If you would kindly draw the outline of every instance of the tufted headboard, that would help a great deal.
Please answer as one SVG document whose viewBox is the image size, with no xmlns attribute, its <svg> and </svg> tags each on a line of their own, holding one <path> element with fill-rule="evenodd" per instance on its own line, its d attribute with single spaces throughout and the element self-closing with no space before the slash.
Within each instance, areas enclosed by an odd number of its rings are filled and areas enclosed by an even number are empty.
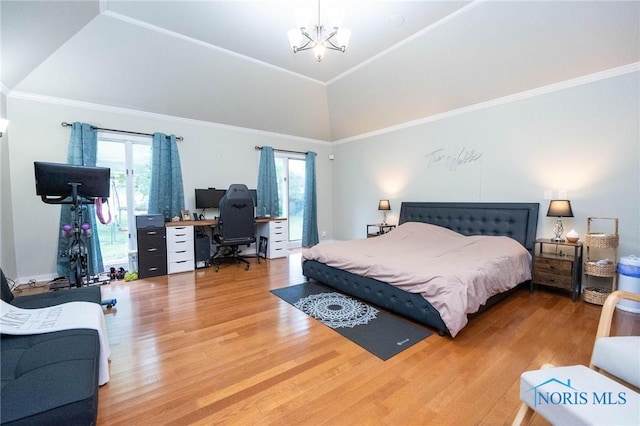
<svg viewBox="0 0 640 426">
<path fill-rule="evenodd" d="M 445 227 L 464 235 L 493 235 L 508 236 L 518 241 L 532 253 L 534 248 L 538 217 L 539 203 L 478 203 L 456 202 L 403 202 L 400 211 L 399 224 L 406 222 L 419 222 L 432 224 Z"/>
</svg>

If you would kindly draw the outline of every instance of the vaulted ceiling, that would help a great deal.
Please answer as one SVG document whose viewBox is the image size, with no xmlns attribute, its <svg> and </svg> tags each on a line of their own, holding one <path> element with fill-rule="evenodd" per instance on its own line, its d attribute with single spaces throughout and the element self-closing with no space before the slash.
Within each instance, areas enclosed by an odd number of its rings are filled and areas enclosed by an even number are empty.
<svg viewBox="0 0 640 426">
<path fill-rule="evenodd" d="M 99 0 L 71 1 L 26 1 L 0 0 L 1 45 L 0 86 L 8 96 L 38 95 L 324 140 L 333 141 L 600 72 L 636 64 L 640 61 L 640 1 L 433 1 L 322 0 L 320 21 L 325 25 L 337 23 L 352 30 L 352 39 L 346 53 L 329 51 L 323 61 L 317 63 L 310 52 L 292 53 L 286 35 L 288 29 L 317 22 L 318 3 L 314 0 L 210 1 L 131 1 Z"/>
</svg>

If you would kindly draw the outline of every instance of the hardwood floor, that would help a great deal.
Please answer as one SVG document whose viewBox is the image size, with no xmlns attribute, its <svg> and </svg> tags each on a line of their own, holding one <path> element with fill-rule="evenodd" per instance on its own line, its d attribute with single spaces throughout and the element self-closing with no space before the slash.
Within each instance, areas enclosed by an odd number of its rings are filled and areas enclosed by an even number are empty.
<svg viewBox="0 0 640 426">
<path fill-rule="evenodd" d="M 519 405 L 519 374 L 551 362 L 556 365 L 588 364 L 601 307 L 573 301 L 567 295 L 522 289 L 472 320 L 455 339 L 433 335 L 387 361 L 383 361 L 268 292 L 272 289 L 302 282 L 299 252 L 286 258 L 257 263 L 254 259 L 249 272 L 236 265 L 224 265 L 217 274 L 212 268 L 192 272 L 130 282 L 118 281 L 102 287 L 103 298 L 118 298 L 117 308 L 105 313 L 111 347 L 111 381 L 99 390 L 98 425 L 184 424 L 267 425 L 445 425 L 510 424 Z M 620 332 L 640 332 L 640 316 L 617 311 L 615 321 Z M 539 417 L 533 423 L 544 424 Z"/>
</svg>

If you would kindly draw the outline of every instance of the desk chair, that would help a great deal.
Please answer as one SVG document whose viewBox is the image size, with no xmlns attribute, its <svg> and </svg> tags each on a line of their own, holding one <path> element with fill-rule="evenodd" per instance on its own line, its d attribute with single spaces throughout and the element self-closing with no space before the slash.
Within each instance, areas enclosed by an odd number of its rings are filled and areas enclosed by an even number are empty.
<svg viewBox="0 0 640 426">
<path fill-rule="evenodd" d="M 521 375 L 520 392 L 522 403 L 512 426 L 528 424 L 536 411 L 553 424 L 612 424 L 621 425 L 625 424 L 636 425 L 640 424 L 640 336 L 610 336 L 612 319 L 617 304 L 622 298 L 640 303 L 640 295 L 622 291 L 615 291 L 608 296 L 602 309 L 589 368 L 580 365 L 561 367 L 546 364 L 541 370 L 527 371 Z M 558 392 L 574 391 L 566 388 L 570 382 L 549 383 L 559 377 L 570 378 L 573 386 L 583 391 L 584 399 L 580 399 L 579 403 L 554 403 L 537 405 L 532 398 L 534 394 L 531 389 L 547 384 L 556 386 Z M 624 395 L 625 401 L 610 400 L 611 404 L 593 405 L 593 393 L 601 397 L 605 395 Z"/>
<path fill-rule="evenodd" d="M 256 226 L 254 214 L 254 203 L 252 195 L 246 186 L 242 184 L 232 184 L 220 201 L 219 208 L 219 218 L 214 239 L 218 245 L 216 252 L 212 258 L 211 262 L 218 272 L 221 263 L 226 260 L 245 263 L 245 269 L 248 270 L 250 266 L 246 256 L 241 256 L 239 247 L 243 245 L 248 246 L 256 241 Z M 258 264 L 261 261 L 258 256 Z"/>
</svg>

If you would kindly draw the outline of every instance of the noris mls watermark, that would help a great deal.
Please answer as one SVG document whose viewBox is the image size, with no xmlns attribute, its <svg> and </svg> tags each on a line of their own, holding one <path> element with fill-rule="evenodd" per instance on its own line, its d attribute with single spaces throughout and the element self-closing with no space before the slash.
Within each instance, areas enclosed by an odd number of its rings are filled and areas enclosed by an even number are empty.
<svg viewBox="0 0 640 426">
<path fill-rule="evenodd" d="M 551 378 L 527 390 L 534 393 L 534 408 L 543 405 L 601 405 L 605 406 L 620 405 L 624 405 L 628 402 L 626 392 L 622 391 L 613 392 L 604 390 L 580 390 L 573 387 L 571 383 L 571 379 L 562 380 L 555 378 Z"/>
</svg>

